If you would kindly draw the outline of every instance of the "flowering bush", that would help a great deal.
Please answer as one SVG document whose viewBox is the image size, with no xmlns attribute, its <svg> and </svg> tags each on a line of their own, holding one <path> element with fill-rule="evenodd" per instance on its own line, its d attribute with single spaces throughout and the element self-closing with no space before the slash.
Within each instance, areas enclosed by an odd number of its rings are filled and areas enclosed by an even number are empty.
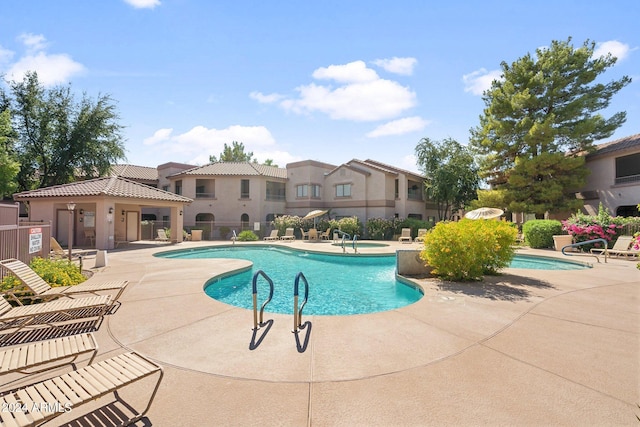
<svg viewBox="0 0 640 427">
<path fill-rule="evenodd" d="M 281 216 L 277 216 L 273 221 L 274 227 L 278 229 L 280 235 L 284 235 L 287 228 L 294 228 L 294 229 L 302 227 L 303 219 L 298 216 L 283 215 Z"/>
<path fill-rule="evenodd" d="M 578 212 L 565 221 L 562 221 L 563 229 L 574 237 L 576 243 L 597 239 L 604 239 L 609 243 L 616 238 L 618 232 L 622 227 L 624 223 L 624 218 L 613 218 L 600 203 L 598 214 L 594 216 L 585 214 Z M 584 245 L 580 247 L 582 250 L 587 251 L 593 247 L 602 247 L 600 242 L 589 245 Z"/>
<path fill-rule="evenodd" d="M 425 235 L 425 248 L 420 254 L 421 259 L 432 267 L 432 273 L 445 279 L 454 280 L 480 280 L 484 274 L 494 274 L 500 269 L 508 266 L 514 255 L 514 248 L 517 232 L 517 228 L 510 223 L 491 220 L 472 220 L 464 219 L 458 222 L 440 222 Z"/>
</svg>

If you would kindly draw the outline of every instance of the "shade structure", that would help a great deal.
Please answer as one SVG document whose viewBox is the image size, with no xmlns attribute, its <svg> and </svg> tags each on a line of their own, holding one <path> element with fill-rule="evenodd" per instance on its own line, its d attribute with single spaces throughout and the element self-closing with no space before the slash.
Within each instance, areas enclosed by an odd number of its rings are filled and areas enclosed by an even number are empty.
<svg viewBox="0 0 640 427">
<path fill-rule="evenodd" d="M 504 214 L 503 210 L 496 208 L 491 208 L 485 207 L 477 209 L 470 211 L 465 214 L 465 218 L 474 220 L 479 219 L 490 219 L 497 218 Z"/>
<path fill-rule="evenodd" d="M 316 228 L 316 218 L 321 216 L 327 213 L 329 211 L 325 210 L 313 210 L 303 217 L 303 219 L 314 219 L 314 228 Z"/>
</svg>

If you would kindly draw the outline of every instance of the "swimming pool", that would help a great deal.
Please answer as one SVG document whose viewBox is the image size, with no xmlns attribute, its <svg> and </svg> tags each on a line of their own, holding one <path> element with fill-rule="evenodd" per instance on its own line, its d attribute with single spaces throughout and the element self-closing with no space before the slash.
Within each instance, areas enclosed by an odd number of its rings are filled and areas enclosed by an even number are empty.
<svg viewBox="0 0 640 427">
<path fill-rule="evenodd" d="M 272 301 L 265 308 L 265 312 L 293 314 L 294 279 L 301 270 L 309 283 L 309 298 L 304 310 L 304 314 L 323 315 L 350 315 L 386 311 L 402 307 L 418 301 L 423 295 L 420 289 L 397 279 L 395 274 L 396 260 L 395 254 L 376 256 L 363 255 L 351 256 L 311 253 L 268 246 L 243 246 L 235 245 L 163 252 L 155 256 L 185 259 L 229 258 L 250 260 L 253 264 L 252 269 L 225 277 L 211 279 L 205 286 L 205 293 L 216 300 L 242 308 L 253 309 L 252 292 L 252 276 L 261 269 L 273 280 L 275 289 Z M 261 305 L 268 294 L 269 286 L 261 278 L 258 282 L 258 300 Z M 300 294 L 304 294 L 301 285 Z"/>
<path fill-rule="evenodd" d="M 584 262 L 564 260 L 555 258 L 540 256 L 517 254 L 513 259 L 509 267 L 512 268 L 528 269 L 543 270 L 579 270 L 591 268 L 592 267 Z"/>
</svg>

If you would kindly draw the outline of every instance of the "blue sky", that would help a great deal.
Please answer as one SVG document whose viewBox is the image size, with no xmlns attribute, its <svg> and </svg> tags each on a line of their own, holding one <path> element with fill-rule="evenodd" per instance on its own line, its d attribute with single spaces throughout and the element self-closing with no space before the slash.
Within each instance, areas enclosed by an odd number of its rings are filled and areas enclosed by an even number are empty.
<svg viewBox="0 0 640 427">
<path fill-rule="evenodd" d="M 505 1 L 346 0 L 306 1 L 108 0 L 96 1 L 58 0 L 3 0 L 0 16 L 0 73 L 10 80 L 21 80 L 25 70 L 36 70 L 43 85 L 70 84 L 78 99 L 83 91 L 93 98 L 107 93 L 116 101 L 124 131 L 128 163 L 153 167 L 171 161 L 206 165 L 210 154 L 218 156 L 226 142 L 239 141 L 261 161 L 269 158 L 282 167 L 290 162 L 311 159 L 338 165 L 354 158 L 369 158 L 417 172 L 413 151 L 423 136 L 438 140 L 450 137 L 467 144 L 470 128 L 477 126 L 483 109 L 481 94 L 498 75 L 501 61 L 509 63 L 554 41 L 572 39 L 576 48 L 588 39 L 598 43 L 598 52 L 612 52 L 620 60 L 603 75 L 606 82 L 628 74 L 634 81 L 615 96 L 605 116 L 627 110 L 627 122 L 609 140 L 640 133 L 640 32 L 637 27 L 640 7 L 639 0 Z"/>
</svg>

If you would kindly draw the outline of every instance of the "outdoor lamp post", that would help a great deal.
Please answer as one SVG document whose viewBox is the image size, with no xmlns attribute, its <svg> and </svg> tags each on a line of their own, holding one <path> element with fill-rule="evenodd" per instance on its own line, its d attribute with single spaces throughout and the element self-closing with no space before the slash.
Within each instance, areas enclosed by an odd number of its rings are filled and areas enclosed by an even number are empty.
<svg viewBox="0 0 640 427">
<path fill-rule="evenodd" d="M 68 241 L 68 257 L 70 263 L 72 259 L 72 251 L 73 229 L 73 212 L 76 206 L 74 202 L 71 202 L 67 203 L 67 208 L 69 212 Z"/>
</svg>

